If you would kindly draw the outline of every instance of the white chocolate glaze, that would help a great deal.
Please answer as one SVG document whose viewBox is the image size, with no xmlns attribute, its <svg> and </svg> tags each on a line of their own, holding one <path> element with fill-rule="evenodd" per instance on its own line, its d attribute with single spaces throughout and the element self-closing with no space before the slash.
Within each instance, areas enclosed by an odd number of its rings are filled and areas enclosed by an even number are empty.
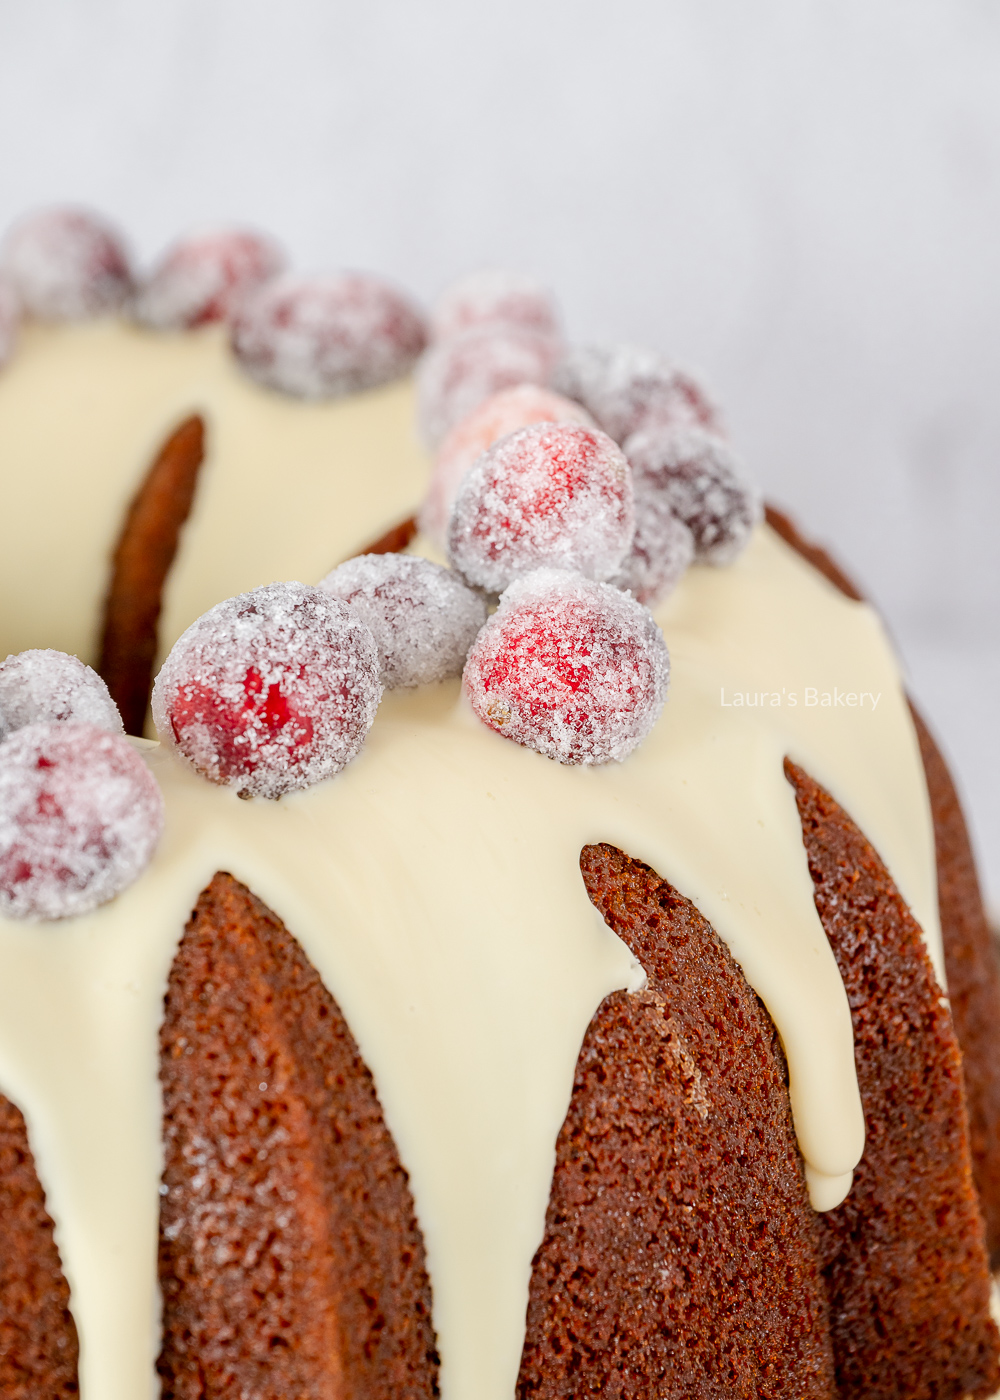
<svg viewBox="0 0 1000 1400">
<path fill-rule="evenodd" d="M 5 529 L 0 559 L 0 658 L 38 644 L 68 651 L 96 665 L 101 610 L 109 579 L 109 562 L 127 506 L 166 437 L 188 414 L 201 413 L 206 423 L 206 451 L 195 499 L 167 585 L 160 631 L 162 654 L 191 622 L 219 600 L 284 577 L 316 580 L 415 508 L 424 490 L 428 464 L 415 438 L 412 388 L 405 382 L 333 402 L 302 402 L 259 387 L 239 371 L 219 327 L 170 335 L 102 321 L 60 326 L 27 325 L 16 354 L 0 375 L 0 443 Z"/>
<path fill-rule="evenodd" d="M 216 869 L 246 882 L 288 925 L 342 1007 L 366 1060 L 410 1179 L 431 1271 L 444 1400 L 510 1400 L 519 1365 L 531 1258 L 542 1234 L 557 1134 L 566 1112 L 578 1050 L 588 1021 L 608 991 L 641 985 L 642 971 L 589 905 L 577 867 L 582 844 L 610 840 L 669 879 L 711 919 L 771 1011 L 788 1052 L 793 1110 L 815 1205 L 828 1208 L 844 1195 L 864 1143 L 846 995 L 816 912 L 793 794 L 781 771 L 787 753 L 832 791 L 875 844 L 923 927 L 942 983 L 930 809 L 916 740 L 889 645 L 872 609 L 846 599 L 764 527 L 742 559 L 728 569 L 694 568 L 658 615 L 673 657 L 672 694 L 655 732 L 623 765 L 591 770 L 561 768 L 479 726 L 454 683 L 386 697 L 361 756 L 338 778 L 278 803 L 242 802 L 178 766 L 161 748 L 147 751 L 168 803 L 165 838 L 150 868 L 134 887 L 94 915 L 52 926 L 0 924 L 0 1087 L 24 1110 L 80 1329 L 82 1400 L 136 1400 L 155 1394 L 157 1193 L 161 1163 L 157 1036 L 168 969 L 188 912 Z M 335 558 L 406 512 L 414 497 L 408 470 L 367 488 L 376 500 L 305 568 L 278 572 L 313 581 Z M 403 393 L 392 389 L 357 400 L 357 427 L 366 431 Z M 197 400 L 178 394 L 138 451 L 140 477 L 159 433 Z M 864 707 L 818 703 L 834 693 L 872 696 Z M 18 645 L 54 644 L 36 632 Z M 766 692 L 767 705 L 734 703 Z M 183 544 L 192 569 L 194 528 Z M 235 587 L 275 576 L 262 571 Z"/>
</svg>

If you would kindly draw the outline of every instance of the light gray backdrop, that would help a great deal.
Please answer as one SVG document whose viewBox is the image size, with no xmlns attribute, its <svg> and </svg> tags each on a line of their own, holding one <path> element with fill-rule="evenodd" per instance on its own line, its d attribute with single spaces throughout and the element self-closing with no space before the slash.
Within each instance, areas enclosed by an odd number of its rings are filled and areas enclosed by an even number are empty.
<svg viewBox="0 0 1000 1400">
<path fill-rule="evenodd" d="M 1000 4 L 995 0 L 509 0 L 494 6 L 455 0 L 0 0 L 0 225 L 36 202 L 83 199 L 118 218 L 145 258 L 190 224 L 240 218 L 273 230 L 303 266 L 362 265 L 392 275 L 426 300 L 462 270 L 491 263 L 537 272 L 557 289 L 574 337 L 627 338 L 656 345 L 701 368 L 721 398 L 735 442 L 773 500 L 790 506 L 807 529 L 826 538 L 885 611 L 911 671 L 912 685 L 960 773 L 993 906 L 1000 909 L 1000 393 Z"/>
</svg>

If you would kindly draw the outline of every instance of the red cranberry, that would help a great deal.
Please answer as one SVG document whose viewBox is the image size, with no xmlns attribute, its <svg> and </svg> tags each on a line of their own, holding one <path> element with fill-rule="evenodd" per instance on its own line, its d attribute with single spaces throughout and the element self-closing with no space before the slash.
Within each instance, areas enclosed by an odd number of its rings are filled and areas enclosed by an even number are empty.
<svg viewBox="0 0 1000 1400">
<path fill-rule="evenodd" d="M 321 276 L 281 275 L 248 295 L 237 309 L 232 320 L 233 349 L 245 370 L 262 384 L 304 398 L 334 397 L 374 387 L 405 375 L 423 348 L 426 338 L 423 320 L 416 308 L 394 288 L 372 275 L 351 272 Z"/>
<path fill-rule="evenodd" d="M 529 276 L 504 270 L 483 270 L 466 276 L 451 286 L 441 298 L 433 317 L 433 339 L 438 340 L 452 338 L 474 327 L 501 324 L 539 333 L 553 339 L 559 339 L 561 333 L 558 313 L 550 291 Z"/>
<path fill-rule="evenodd" d="M 419 524 L 421 531 L 442 550 L 446 547 L 447 528 L 457 490 L 468 468 L 499 438 L 517 429 L 539 422 L 577 422 L 593 427 L 593 421 L 582 406 L 547 389 L 530 384 L 522 384 L 492 395 L 449 433 L 437 454 L 427 494 L 420 513 Z"/>
<path fill-rule="evenodd" d="M 323 579 L 319 586 L 352 606 L 372 632 L 379 649 L 382 683 L 388 688 L 411 687 L 459 675 L 476 634 L 487 618 L 483 597 L 466 586 L 455 573 L 420 557 L 394 553 L 361 555 L 345 562 Z"/>
<path fill-rule="evenodd" d="M 163 800 L 158 786 L 140 756 L 127 740 L 88 723 L 40 722 L 21 728 L 0 746 L 0 916 L 28 920 L 55 919 L 87 913 L 112 898 L 136 879 L 153 854 L 163 827 Z"/>
<path fill-rule="evenodd" d="M 274 277 L 283 269 L 286 259 L 281 249 L 270 239 L 260 234 L 244 230 L 217 230 L 186 237 L 173 246 L 140 289 L 134 307 L 137 320 L 157 329 L 183 329 L 228 319 L 249 291 Z"/>
<path fill-rule="evenodd" d="M 465 690 L 478 717 L 502 736 L 565 764 L 600 764 L 625 758 L 647 735 L 663 710 L 669 676 L 669 657 L 663 637 L 648 611 L 632 598 L 609 585 L 558 570 L 542 569 L 512 584 L 472 647 L 464 674 Z"/>
<path fill-rule="evenodd" d="M 157 678 L 152 697 L 153 716 L 160 736 L 209 781 L 234 787 L 240 795 L 276 798 L 335 775 L 358 753 L 374 718 L 381 695 L 377 646 L 369 629 L 347 605 L 322 590 L 296 583 L 274 583 L 222 602 L 200 618 L 176 642 Z"/>
<path fill-rule="evenodd" d="M 635 477 L 637 495 L 647 498 L 656 494 L 688 527 L 693 535 L 696 561 L 718 565 L 730 564 L 741 553 L 762 516 L 762 503 L 759 491 L 744 479 L 740 465 L 725 440 L 702 429 L 688 428 L 652 428 L 629 437 L 624 448 Z"/>
<path fill-rule="evenodd" d="M 450 431 L 495 393 L 522 384 L 547 385 L 560 352 L 559 343 L 550 336 L 533 330 L 508 325 L 488 325 L 473 328 L 455 337 L 432 346 L 421 362 L 418 374 L 418 409 L 421 431 L 433 449 L 441 444 Z"/>
<path fill-rule="evenodd" d="M 52 650 L 29 650 L 9 657 L 0 666 L 0 740 L 26 725 L 41 722 L 83 722 L 120 734 L 124 732 L 121 717 L 103 679 L 75 656 Z"/>
<path fill-rule="evenodd" d="M 721 431 L 717 411 L 703 386 L 688 372 L 678 369 L 659 353 L 627 345 L 604 347 L 579 347 L 571 351 L 553 372 L 553 388 L 585 405 L 600 427 L 619 443 L 638 430 L 652 426 L 701 426 Z"/>
<path fill-rule="evenodd" d="M 0 258 L 0 266 L 12 282 L 25 311 L 36 318 L 52 320 L 78 320 L 118 311 L 132 291 L 132 278 L 126 249 L 118 232 L 101 217 L 84 209 L 51 207 L 21 219 L 7 235 Z"/>
<path fill-rule="evenodd" d="M 572 423 L 538 423 L 510 434 L 496 442 L 465 474 L 457 495 L 448 533 L 449 559 L 468 581 L 495 593 L 504 589 L 515 577 L 545 566 L 577 570 L 593 578 L 605 579 L 621 565 L 634 531 L 632 476 L 621 450 L 601 431 Z"/>
<path fill-rule="evenodd" d="M 667 500 L 658 493 L 640 490 L 636 482 L 635 501 L 636 528 L 630 549 L 619 571 L 608 581 L 617 587 L 628 590 L 642 604 L 651 607 L 671 594 L 695 557 L 694 539 L 690 530 L 674 513 Z"/>
</svg>

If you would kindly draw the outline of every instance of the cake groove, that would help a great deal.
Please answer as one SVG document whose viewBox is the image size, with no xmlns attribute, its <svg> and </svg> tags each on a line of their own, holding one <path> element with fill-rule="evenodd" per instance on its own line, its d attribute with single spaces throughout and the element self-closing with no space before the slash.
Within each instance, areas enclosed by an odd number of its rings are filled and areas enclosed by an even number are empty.
<svg viewBox="0 0 1000 1400">
<path fill-rule="evenodd" d="M 255 1400 L 281 1395 L 303 1400 L 355 1400 L 376 1396 L 421 1400 L 437 1394 L 437 1359 L 423 1246 L 405 1173 L 384 1122 L 372 1080 L 338 1006 L 281 922 L 240 883 L 220 872 L 202 894 L 183 937 L 170 976 L 161 1044 L 165 1153 L 160 1232 L 160 1278 L 164 1308 L 163 1346 L 158 1364 L 165 1400 L 192 1400 L 232 1394 Z"/>
<path fill-rule="evenodd" d="M 986 1227 L 986 1240 L 992 1268 L 1000 1268 L 1000 1137 L 995 1126 L 1000 1120 L 1000 959 L 986 918 L 966 823 L 950 771 L 924 719 L 910 700 L 909 706 L 917 737 L 929 795 L 935 844 L 938 899 L 945 967 L 953 1026 L 961 1049 L 973 1175 Z M 789 518 L 772 506 L 765 507 L 768 525 L 848 597 L 862 601 L 862 594 L 824 549 L 808 541 Z"/>
<path fill-rule="evenodd" d="M 972 1180 L 960 1054 L 947 1006 L 936 981 L 919 928 L 873 848 L 846 813 L 801 769 L 786 759 L 785 772 L 795 791 L 818 911 L 840 969 L 851 1006 L 858 1076 L 867 1127 L 866 1146 L 849 1195 L 841 1205 L 817 1217 L 828 1294 L 838 1391 L 843 1400 L 893 1400 L 901 1395 L 952 1398 L 992 1395 L 1000 1383 L 997 1329 L 990 1316 L 990 1285 L 982 1219 Z"/>
<path fill-rule="evenodd" d="M 157 630 L 164 586 L 178 547 L 181 528 L 189 515 L 204 454 L 205 426 L 200 415 L 193 415 L 182 422 L 163 443 L 127 511 L 112 559 L 111 579 L 105 603 L 99 669 L 120 712 L 127 734 L 142 735 L 151 687 L 157 649 Z"/>
<path fill-rule="evenodd" d="M 816 1217 L 809 1204 L 788 1101 L 786 1067 L 775 1028 L 723 942 L 693 905 L 646 866 L 607 844 L 583 848 L 580 867 L 591 900 L 647 971 L 646 989 L 606 996 L 585 1034 L 568 1113 L 557 1142 L 556 1164 L 543 1241 L 534 1259 L 518 1396 L 552 1400 L 590 1395 L 635 1400 L 729 1395 L 817 1400 L 834 1395 L 826 1300 L 820 1274 Z"/>
<path fill-rule="evenodd" d="M 951 774 L 926 724 L 911 702 L 911 709 L 926 774 L 934 826 L 939 900 L 950 1009 L 962 1054 L 973 1174 L 985 1220 L 987 1245 L 993 1269 L 1000 1267 L 1000 1137 L 995 1126 L 1000 1122 L 1000 961 L 984 910 L 967 828 Z"/>
</svg>

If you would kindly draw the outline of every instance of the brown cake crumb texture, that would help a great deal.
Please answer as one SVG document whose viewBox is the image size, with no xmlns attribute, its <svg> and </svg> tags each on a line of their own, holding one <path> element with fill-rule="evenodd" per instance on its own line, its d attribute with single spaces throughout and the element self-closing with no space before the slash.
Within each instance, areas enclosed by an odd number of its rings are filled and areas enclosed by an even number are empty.
<svg viewBox="0 0 1000 1400">
<path fill-rule="evenodd" d="M 1000 1268 L 1000 959 L 985 914 L 966 824 L 951 775 L 921 715 L 911 706 L 928 784 L 935 834 L 938 895 L 950 1008 L 962 1054 L 974 1176 L 985 1220 L 987 1245 L 993 1267 Z"/>
<path fill-rule="evenodd" d="M 918 926 L 871 845 L 831 797 L 797 766 L 786 761 L 786 773 L 795 790 L 818 912 L 837 961 L 852 1013 L 857 1071 L 866 1125 L 866 1147 L 844 1204 L 818 1217 L 839 1394 L 857 1400 L 991 1395 L 1000 1385 L 1000 1337 L 989 1313 L 990 1286 L 983 1225 L 971 1173 L 961 1059 L 946 1000 L 942 997 Z"/>
<path fill-rule="evenodd" d="M 926 777 L 935 837 L 938 896 L 949 998 L 954 1027 L 962 1053 L 974 1177 L 986 1225 L 987 1245 L 993 1268 L 1000 1268 L 1000 962 L 984 909 L 966 824 L 952 777 L 928 727 L 911 702 L 911 709 Z M 850 599 L 864 600 L 861 592 L 824 549 L 806 540 L 791 520 L 773 506 L 766 507 L 766 520 L 773 530 Z"/>
<path fill-rule="evenodd" d="M 689 902 L 647 867 L 609 846 L 585 847 L 580 865 L 591 899 L 648 972 L 646 991 L 607 997 L 587 1032 L 563 1129 L 543 1242 L 534 1261 L 519 1395 L 549 1398 L 595 1395 L 647 1398 L 838 1395 L 843 1400 L 952 1400 L 992 1394 L 1000 1382 L 1000 1339 L 989 1312 L 990 1287 L 982 1220 L 972 1180 L 960 1057 L 956 1037 L 917 926 L 871 845 L 828 794 L 789 762 L 820 917 L 837 960 L 851 1007 L 867 1140 L 851 1192 L 838 1209 L 816 1216 L 809 1207 L 785 1092 L 787 1077 L 780 1044 L 766 1013 L 714 931 Z"/>
<path fill-rule="evenodd" d="M 99 670 L 121 714 L 127 734 L 142 735 L 157 653 L 157 629 L 164 585 L 178 547 L 181 529 L 191 510 L 199 471 L 204 455 L 204 422 L 197 414 L 182 422 L 164 443 L 128 509 L 113 557 L 111 580 L 105 606 Z"/>
<path fill-rule="evenodd" d="M 833 1369 L 816 1218 L 808 1202 L 789 1108 L 784 1058 L 773 1026 L 727 949 L 695 907 L 649 869 L 608 845 L 585 847 L 580 864 L 589 894 L 606 920 L 639 959 L 649 976 L 644 992 L 606 997 L 588 1029 L 578 1063 L 569 1112 L 557 1142 L 557 1163 L 543 1242 L 534 1259 L 519 1397 L 663 1397 L 831 1397 Z"/>
<path fill-rule="evenodd" d="M 6 1098 L 0 1096 L 0 1218 L 4 1230 L 0 1252 L 0 1395 L 5 1400 L 53 1400 L 78 1394 L 77 1375 L 78 1346 L 76 1330 L 69 1309 L 69 1293 L 53 1238 L 53 1224 L 46 1210 L 22 1115 Z"/>
<path fill-rule="evenodd" d="M 161 1043 L 166 1160 L 161 1218 L 160 1279 L 164 1302 L 164 1341 L 159 1363 L 164 1400 L 227 1397 L 237 1400 L 359 1400 L 364 1397 L 418 1400 L 438 1394 L 430 1289 L 408 1181 L 382 1116 L 372 1079 L 337 1005 L 280 921 L 230 875 L 218 874 L 199 899 L 171 971 Z"/>
</svg>

